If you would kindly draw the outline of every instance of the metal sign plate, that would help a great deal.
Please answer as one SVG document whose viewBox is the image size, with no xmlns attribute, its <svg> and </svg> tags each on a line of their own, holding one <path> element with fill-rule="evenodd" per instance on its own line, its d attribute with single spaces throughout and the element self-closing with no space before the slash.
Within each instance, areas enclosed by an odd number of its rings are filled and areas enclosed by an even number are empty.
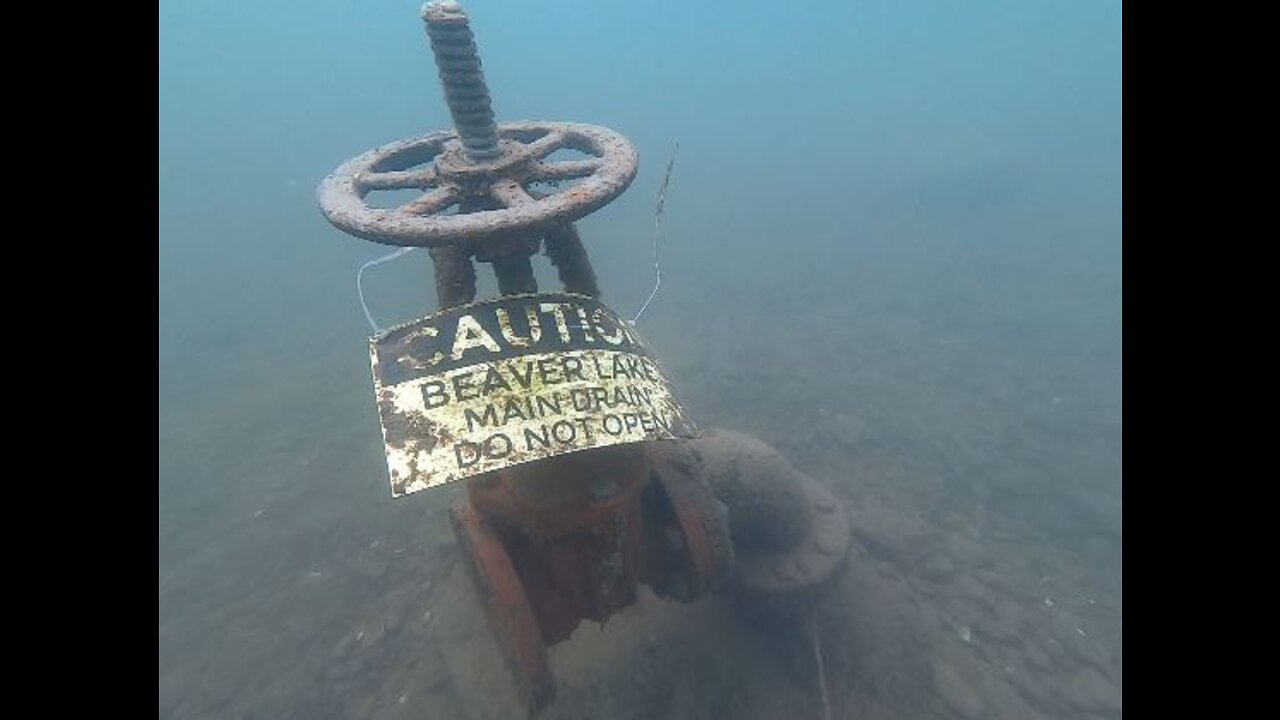
<svg viewBox="0 0 1280 720">
<path fill-rule="evenodd" d="M 393 496 L 399 496 L 525 462 L 596 447 L 695 435 L 696 429 L 684 417 L 655 358 L 632 326 L 594 298 L 559 293 L 505 297 L 448 309 L 396 327 L 371 340 L 370 355 Z"/>
</svg>

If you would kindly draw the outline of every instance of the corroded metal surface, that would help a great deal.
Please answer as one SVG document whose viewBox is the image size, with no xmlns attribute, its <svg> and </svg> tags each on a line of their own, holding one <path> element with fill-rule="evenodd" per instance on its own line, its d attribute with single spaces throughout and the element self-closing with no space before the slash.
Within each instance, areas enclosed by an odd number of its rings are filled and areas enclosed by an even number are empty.
<svg viewBox="0 0 1280 720">
<path fill-rule="evenodd" d="M 393 328 L 371 340 L 370 357 L 392 491 L 395 497 L 522 463 L 605 446 L 690 436 L 694 431 L 650 349 L 629 324 L 595 299 L 565 293 L 506 297 L 453 308 Z"/>
<path fill-rule="evenodd" d="M 499 538 L 467 501 L 461 500 L 452 507 L 453 526 L 470 574 L 476 587 L 491 630 L 517 682 L 519 690 L 531 713 L 535 713 L 549 705 L 555 698 L 555 684 L 549 666 L 542 634 L 523 586 L 507 552 Z"/>
<path fill-rule="evenodd" d="M 532 709 L 553 692 L 544 654 L 533 651 L 534 641 L 550 646 L 568 639 L 583 619 L 602 622 L 635 601 L 638 584 L 649 584 L 659 595 L 687 601 L 702 595 L 730 573 L 732 558 L 726 512 L 691 465 L 680 464 L 689 457 L 674 443 L 644 443 L 599 448 L 487 473 L 469 482 L 468 496 L 454 507 L 454 522 L 493 631 Z M 674 456 L 659 449 L 666 477 L 651 472 L 650 460 L 656 445 L 668 446 Z"/>
<path fill-rule="evenodd" d="M 754 553 L 740 553 L 733 580 L 741 589 L 755 594 L 771 596 L 785 601 L 798 600 L 800 596 L 818 593 L 836 578 L 847 556 L 851 533 L 847 514 L 832 492 L 812 478 L 799 474 L 795 478 L 796 488 L 810 509 L 811 522 L 809 532 L 795 544 L 784 548 Z"/>
<path fill-rule="evenodd" d="M 544 234 L 544 251 L 557 271 L 566 292 L 585 295 L 592 297 L 599 297 L 601 293 L 591 264 L 578 232 L 571 222 L 549 226 Z"/>
<path fill-rule="evenodd" d="M 446 309 L 475 301 L 476 289 L 476 273 L 465 248 L 457 243 L 429 249 L 429 253 L 433 263 L 439 308 Z"/>
<path fill-rule="evenodd" d="M 467 156 L 475 160 L 491 160 L 498 156 L 500 152 L 490 97 L 466 11 L 456 2 L 446 0 L 427 3 L 421 10 L 444 92 L 455 126 L 459 131 Z"/>
<path fill-rule="evenodd" d="M 552 225 L 577 220 L 610 202 L 627 188 L 636 175 L 639 157 L 627 138 L 604 127 L 579 123 L 517 122 L 498 125 L 501 153 L 496 159 L 476 162 L 465 156 L 455 131 L 441 131 L 384 145 L 346 162 L 319 184 L 318 199 L 325 217 L 340 230 L 368 240 L 389 245 L 434 247 L 457 241 L 476 241 L 506 234 L 539 232 Z M 422 190 L 420 198 L 394 208 L 378 208 L 366 202 L 366 196 L 376 190 Z M 581 180 L 562 191 L 530 195 L 529 185 L 567 180 Z M 468 201 L 497 202 L 499 209 L 450 214 L 448 210 Z M 589 155 L 587 159 L 555 161 L 546 158 L 561 149 L 572 149 Z"/>
<path fill-rule="evenodd" d="M 515 529 L 536 543 L 546 543 L 572 535 L 616 533 L 618 520 L 628 518 L 649 476 L 644 444 L 635 443 L 597 448 L 561 456 L 552 460 L 511 466 L 479 477 L 468 484 L 468 493 L 473 505 L 487 518 Z"/>
<path fill-rule="evenodd" d="M 628 139 L 604 127 L 577 123 L 521 122 L 496 125 L 467 14 L 456 2 L 430 2 L 422 12 L 456 129 L 385 144 L 343 164 L 321 183 L 317 197 L 327 220 L 343 231 L 377 243 L 431 248 L 441 311 L 373 337 L 369 350 L 393 496 L 471 477 L 467 496 L 452 507 L 453 528 L 492 631 L 531 714 L 546 708 L 556 693 L 545 647 L 566 640 L 583 619 L 602 621 L 635 601 L 637 585 L 650 585 L 659 596 L 689 601 L 726 584 L 753 601 L 795 608 L 816 597 L 843 564 L 850 536 L 847 516 L 830 491 L 791 468 L 774 450 L 745 436 L 716 436 L 699 442 L 650 350 L 629 324 L 595 299 L 601 291 L 573 222 L 610 202 L 627 188 L 637 173 L 638 156 Z M 541 245 L 558 271 L 568 293 L 538 295 L 530 260 Z M 473 260 L 493 264 L 503 298 L 477 303 Z M 419 191 L 416 199 L 390 207 L 375 202 L 378 192 Z M 586 158 L 552 160 L 559 150 L 575 150 Z M 670 169 L 659 197 L 659 216 Z"/>
<path fill-rule="evenodd" d="M 831 490 L 794 468 L 777 450 L 750 436 L 730 431 L 713 430 L 684 444 L 695 454 L 717 496 L 726 502 L 734 541 L 735 563 L 728 587 L 731 594 L 749 609 L 779 616 L 796 616 L 807 610 L 838 578 L 848 554 L 851 532 L 847 513 Z"/>
<path fill-rule="evenodd" d="M 657 568 L 662 574 L 661 579 L 653 584 L 659 594 L 683 601 L 691 600 L 714 588 L 727 578 L 734 565 L 735 554 L 730 535 L 729 519 L 726 507 L 711 491 L 701 459 L 691 449 L 688 441 L 650 442 L 648 448 L 655 477 L 673 512 L 678 534 L 670 534 L 662 541 L 678 548 L 677 552 L 668 555 L 666 564 L 673 567 Z"/>
<path fill-rule="evenodd" d="M 635 601 L 635 593 L 643 566 L 644 530 L 639 494 L 650 478 L 641 446 L 631 445 L 590 450 L 546 462 L 513 467 L 495 474 L 495 482 L 471 482 L 470 496 L 473 506 L 501 531 L 548 646 L 566 640 L 583 619 L 601 621 Z"/>
</svg>

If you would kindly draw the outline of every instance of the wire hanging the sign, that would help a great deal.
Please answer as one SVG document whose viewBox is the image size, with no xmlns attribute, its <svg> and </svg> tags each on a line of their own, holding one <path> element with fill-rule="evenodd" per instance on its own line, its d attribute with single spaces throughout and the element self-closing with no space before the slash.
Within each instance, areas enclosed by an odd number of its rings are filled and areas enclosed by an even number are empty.
<svg viewBox="0 0 1280 720">
<path fill-rule="evenodd" d="M 362 286 L 362 274 L 369 268 L 390 261 L 418 248 L 406 245 L 388 254 L 366 262 L 360 267 L 357 273 L 357 290 L 360 303 L 365 316 L 375 336 L 381 334 L 382 330 L 376 323 L 371 314 L 365 299 Z"/>
<path fill-rule="evenodd" d="M 674 144 L 673 150 L 667 166 L 656 204 L 653 239 L 653 250 L 655 277 L 655 285 L 645 302 L 630 323 L 635 326 L 659 290 L 661 281 L 660 256 L 660 246 L 659 241 L 666 194 L 669 184 L 679 144 L 678 138 Z"/>
</svg>

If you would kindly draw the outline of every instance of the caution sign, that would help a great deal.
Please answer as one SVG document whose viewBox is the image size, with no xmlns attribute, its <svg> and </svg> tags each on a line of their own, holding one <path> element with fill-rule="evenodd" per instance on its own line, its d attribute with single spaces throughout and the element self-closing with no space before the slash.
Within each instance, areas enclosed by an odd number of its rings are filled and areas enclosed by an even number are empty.
<svg viewBox="0 0 1280 720">
<path fill-rule="evenodd" d="M 634 328 L 593 298 L 569 294 L 540 294 L 506 297 L 445 310 L 393 329 L 371 340 L 371 361 L 393 496 L 399 496 L 520 463 L 591 448 L 649 440 L 693 436 L 695 428 L 685 420 L 655 359 Z"/>
</svg>

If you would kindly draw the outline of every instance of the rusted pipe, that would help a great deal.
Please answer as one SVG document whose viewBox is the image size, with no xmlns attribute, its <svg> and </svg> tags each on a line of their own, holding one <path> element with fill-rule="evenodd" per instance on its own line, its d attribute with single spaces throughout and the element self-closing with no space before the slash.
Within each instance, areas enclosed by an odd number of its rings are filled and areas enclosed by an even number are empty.
<svg viewBox="0 0 1280 720">
<path fill-rule="evenodd" d="M 476 276 L 474 267 L 470 259 L 470 251 L 462 244 L 452 244 L 428 249 L 434 266 L 435 282 L 440 309 L 445 309 L 473 302 L 476 294 Z"/>
<path fill-rule="evenodd" d="M 558 271 L 559 278 L 567 292 L 598 298 L 601 293 L 591 263 L 575 226 L 571 223 L 561 223 L 549 227 L 544 233 L 544 252 Z"/>
</svg>

